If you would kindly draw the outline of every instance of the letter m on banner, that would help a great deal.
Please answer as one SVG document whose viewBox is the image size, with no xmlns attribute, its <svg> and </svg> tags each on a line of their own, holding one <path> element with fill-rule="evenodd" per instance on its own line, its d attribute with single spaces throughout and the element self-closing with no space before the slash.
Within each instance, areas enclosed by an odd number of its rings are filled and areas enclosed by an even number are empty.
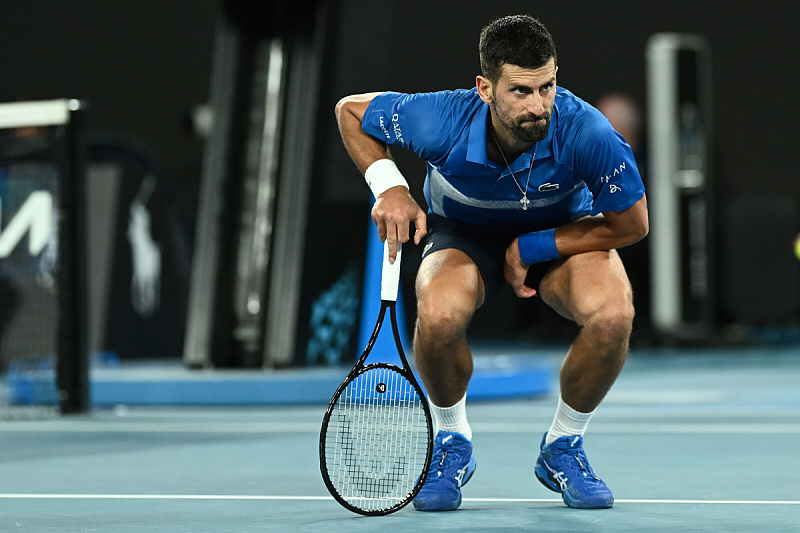
<svg viewBox="0 0 800 533">
<path fill-rule="evenodd" d="M 30 255 L 34 256 L 39 254 L 47 244 L 50 238 L 52 223 L 53 198 L 50 192 L 44 191 L 33 191 L 9 222 L 5 228 L 0 229 L 0 259 L 8 257 L 14 249 L 22 240 L 26 232 L 29 232 L 28 247 Z M 2 208 L 0 204 L 0 214 L 2 214 Z"/>
</svg>

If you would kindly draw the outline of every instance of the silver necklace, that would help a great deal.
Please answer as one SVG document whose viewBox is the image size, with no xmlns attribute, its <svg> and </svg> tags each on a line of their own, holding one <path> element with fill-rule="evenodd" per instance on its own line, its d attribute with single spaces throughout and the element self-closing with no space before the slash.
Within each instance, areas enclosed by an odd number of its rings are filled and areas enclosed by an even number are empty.
<svg viewBox="0 0 800 533">
<path fill-rule="evenodd" d="M 497 147 L 510 173 L 515 184 L 523 195 L 522 199 L 520 200 L 523 210 L 527 210 L 528 206 L 531 202 L 527 196 L 532 169 L 538 145 L 538 141 L 534 146 L 534 151 L 531 160 L 528 176 L 526 182 L 526 188 L 523 190 L 515 175 L 511 169 L 507 159 L 502 150 L 491 126 L 490 127 L 490 131 Z"/>
</svg>

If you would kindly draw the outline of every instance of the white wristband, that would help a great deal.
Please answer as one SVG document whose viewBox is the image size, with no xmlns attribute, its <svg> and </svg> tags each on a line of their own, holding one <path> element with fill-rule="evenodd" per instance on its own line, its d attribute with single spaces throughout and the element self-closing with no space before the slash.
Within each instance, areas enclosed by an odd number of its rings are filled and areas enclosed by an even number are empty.
<svg viewBox="0 0 800 533">
<path fill-rule="evenodd" d="M 375 198 L 390 188 L 403 185 L 407 190 L 409 187 L 407 182 L 393 160 L 389 159 L 380 159 L 370 165 L 365 172 L 365 179 Z"/>
</svg>

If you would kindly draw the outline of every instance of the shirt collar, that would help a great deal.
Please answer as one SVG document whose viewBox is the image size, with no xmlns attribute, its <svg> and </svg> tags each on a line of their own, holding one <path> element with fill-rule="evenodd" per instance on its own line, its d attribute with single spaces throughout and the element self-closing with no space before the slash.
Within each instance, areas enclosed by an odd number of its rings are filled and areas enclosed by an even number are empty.
<svg viewBox="0 0 800 533">
<path fill-rule="evenodd" d="M 488 159 L 486 150 L 487 136 L 487 123 L 489 119 L 489 105 L 483 102 L 472 118 L 468 140 L 468 145 L 466 157 L 468 161 L 481 164 L 488 166 L 493 163 Z"/>
</svg>

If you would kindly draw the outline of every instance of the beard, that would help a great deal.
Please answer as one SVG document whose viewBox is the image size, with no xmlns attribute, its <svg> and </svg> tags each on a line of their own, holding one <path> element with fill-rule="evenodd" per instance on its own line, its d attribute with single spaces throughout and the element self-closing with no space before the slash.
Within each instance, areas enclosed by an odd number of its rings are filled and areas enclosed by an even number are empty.
<svg viewBox="0 0 800 533">
<path fill-rule="evenodd" d="M 541 116 L 529 115 L 525 115 L 514 118 L 507 117 L 500 113 L 495 103 L 491 103 L 501 124 L 517 139 L 524 142 L 534 143 L 542 140 L 547 137 L 551 116 L 551 111 L 545 110 Z"/>
</svg>

